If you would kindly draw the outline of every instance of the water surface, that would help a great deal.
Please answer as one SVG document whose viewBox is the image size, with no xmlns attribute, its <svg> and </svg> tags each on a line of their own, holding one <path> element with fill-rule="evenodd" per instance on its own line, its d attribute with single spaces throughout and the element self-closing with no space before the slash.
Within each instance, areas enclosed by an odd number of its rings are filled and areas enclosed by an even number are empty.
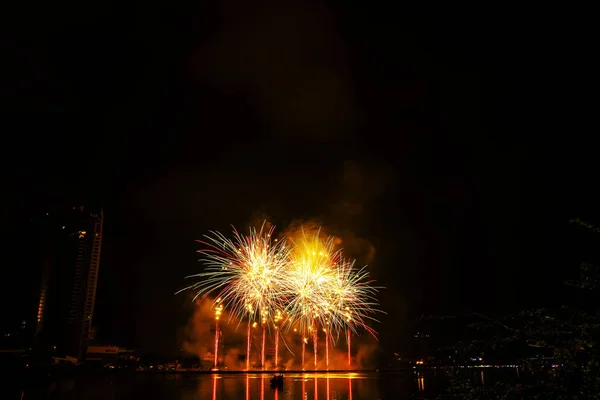
<svg viewBox="0 0 600 400">
<path fill-rule="evenodd" d="M 442 372 L 431 371 L 419 372 L 408 371 L 393 373 L 387 372 L 371 373 L 286 373 L 283 388 L 275 389 L 270 386 L 271 375 L 263 374 L 182 374 L 178 373 L 158 374 L 148 373 L 106 374 L 91 374 L 54 383 L 49 387 L 27 387 L 9 391 L 0 389 L 0 398 L 27 400 L 36 398 L 51 399 L 90 400 L 152 399 L 163 400 L 297 400 L 365 400 L 390 399 L 399 400 L 413 398 L 434 398 L 440 390 Z"/>
</svg>

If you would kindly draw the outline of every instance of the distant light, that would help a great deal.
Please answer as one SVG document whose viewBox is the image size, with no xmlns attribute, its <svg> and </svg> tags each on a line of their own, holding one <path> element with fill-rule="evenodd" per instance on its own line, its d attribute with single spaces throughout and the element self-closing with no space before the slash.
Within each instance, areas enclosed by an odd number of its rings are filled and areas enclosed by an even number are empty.
<svg viewBox="0 0 600 400">
<path fill-rule="evenodd" d="M 62 226 L 61 229 L 64 230 L 65 228 L 65 226 Z"/>
</svg>

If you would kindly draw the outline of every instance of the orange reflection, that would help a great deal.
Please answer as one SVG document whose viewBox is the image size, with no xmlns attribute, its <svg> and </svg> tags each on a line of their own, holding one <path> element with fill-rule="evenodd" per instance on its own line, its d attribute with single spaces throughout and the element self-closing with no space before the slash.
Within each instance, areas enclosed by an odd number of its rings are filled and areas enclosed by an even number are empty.
<svg viewBox="0 0 600 400">
<path fill-rule="evenodd" d="M 239 400 L 289 400 L 293 399 L 304 400 L 352 400 L 360 398 L 375 399 L 379 398 L 378 377 L 369 374 L 349 373 L 345 372 L 337 373 L 290 373 L 286 378 L 285 387 L 270 386 L 271 374 L 249 374 L 229 375 L 221 373 L 208 374 L 197 378 L 198 387 L 192 397 L 183 396 L 181 400 L 222 400 L 226 399 Z M 425 389 L 424 384 L 425 374 L 416 372 L 410 378 L 417 384 L 419 393 L 423 394 Z M 346 362 L 343 352 L 341 358 L 342 365 Z M 212 364 L 212 354 L 208 364 Z M 240 364 L 244 365 L 244 360 L 240 360 Z M 479 379 L 479 374 L 475 375 Z"/>
<path fill-rule="evenodd" d="M 348 378 L 348 384 L 349 396 L 349 400 L 352 400 L 353 396 L 352 383 L 352 379 L 350 378 Z"/>
<path fill-rule="evenodd" d="M 213 374 L 212 379 L 212 400 L 216 400 L 217 398 L 216 387 L 217 389 L 217 379 L 216 375 Z"/>
<path fill-rule="evenodd" d="M 264 377 L 261 376 L 261 383 L 260 388 L 261 386 L 260 395 L 260 399 L 263 400 L 264 400 Z"/>
<path fill-rule="evenodd" d="M 246 400 L 250 400 L 250 380 L 249 375 L 246 375 Z"/>
<path fill-rule="evenodd" d="M 306 381 L 305 377 L 303 375 L 302 380 L 302 399 L 305 400 L 307 398 L 306 389 L 305 385 Z"/>
<path fill-rule="evenodd" d="M 425 390 L 424 385 L 424 377 L 420 374 L 422 373 L 418 373 L 417 378 L 418 376 L 418 389 L 419 391 L 423 391 Z"/>
</svg>

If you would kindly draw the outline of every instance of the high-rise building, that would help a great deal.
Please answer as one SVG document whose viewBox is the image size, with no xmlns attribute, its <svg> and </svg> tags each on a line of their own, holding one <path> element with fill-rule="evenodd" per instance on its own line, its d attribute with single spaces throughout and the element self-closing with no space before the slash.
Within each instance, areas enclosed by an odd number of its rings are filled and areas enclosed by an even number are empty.
<svg viewBox="0 0 600 400">
<path fill-rule="evenodd" d="M 41 285 L 37 296 L 36 325 L 33 342 L 41 349 L 49 350 L 59 356 L 71 356 L 80 360 L 84 359 L 91 328 L 95 302 L 102 238 L 103 216 L 102 210 L 79 206 L 66 210 L 49 212 L 37 219 L 35 225 L 39 235 L 39 257 L 41 268 Z"/>
</svg>

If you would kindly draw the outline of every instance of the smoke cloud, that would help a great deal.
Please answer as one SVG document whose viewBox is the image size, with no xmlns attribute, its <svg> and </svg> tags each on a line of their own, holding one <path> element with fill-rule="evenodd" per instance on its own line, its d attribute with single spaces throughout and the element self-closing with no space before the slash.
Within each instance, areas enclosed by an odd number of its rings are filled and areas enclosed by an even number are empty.
<svg viewBox="0 0 600 400">
<path fill-rule="evenodd" d="M 213 39 L 199 50 L 197 68 L 200 78 L 228 93 L 232 92 L 249 99 L 262 117 L 263 122 L 272 134 L 279 135 L 308 137 L 321 140 L 337 137 L 350 131 L 357 114 L 353 99 L 353 90 L 346 65 L 343 42 L 334 28 L 335 23 L 328 9 L 309 0 L 298 2 L 285 2 L 267 1 L 244 4 L 224 1 L 221 7 L 222 28 L 216 33 Z"/>
<path fill-rule="evenodd" d="M 207 298 L 202 301 L 198 300 L 194 303 L 194 311 L 182 335 L 183 342 L 181 347 L 187 354 L 196 355 L 202 362 L 203 368 L 207 369 L 213 367 L 215 323 L 213 304 L 213 299 Z M 219 344 L 219 362 L 220 368 L 235 370 L 242 370 L 246 368 L 245 358 L 246 350 L 246 334 L 247 322 L 234 319 L 224 310 L 219 323 L 221 332 L 221 340 Z M 282 329 L 279 346 L 279 368 L 290 370 L 311 369 L 315 368 L 314 361 L 313 341 L 311 337 L 306 345 L 304 366 L 302 363 L 302 337 L 292 329 Z M 377 341 L 365 332 L 362 336 L 351 336 L 352 368 L 363 369 L 370 369 L 375 367 L 375 355 L 378 348 Z M 345 334 L 328 338 L 329 370 L 348 368 L 348 349 Z M 260 368 L 260 359 L 262 332 L 260 325 L 256 325 L 251 331 L 251 368 Z M 274 354 L 275 350 L 275 330 L 267 330 L 266 347 L 266 369 L 275 368 Z M 327 352 L 324 332 L 319 332 L 318 346 L 317 369 L 327 369 L 326 356 Z"/>
</svg>

